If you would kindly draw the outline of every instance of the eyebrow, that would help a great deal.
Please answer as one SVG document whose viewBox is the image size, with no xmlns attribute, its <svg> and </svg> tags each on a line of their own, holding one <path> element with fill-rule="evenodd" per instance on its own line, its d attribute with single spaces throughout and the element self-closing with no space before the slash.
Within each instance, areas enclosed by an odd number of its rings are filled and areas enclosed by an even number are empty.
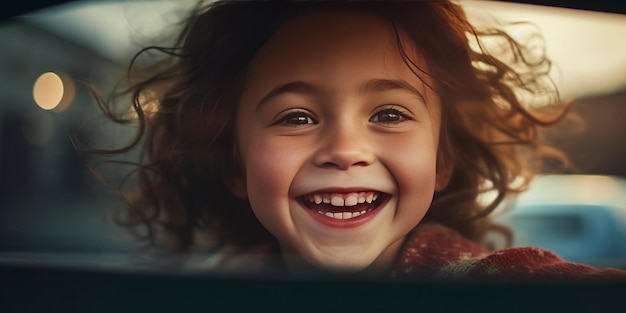
<svg viewBox="0 0 626 313">
<path fill-rule="evenodd" d="M 266 95 L 262 98 L 257 106 L 257 110 L 272 99 L 277 97 L 283 94 L 289 93 L 293 93 L 305 95 L 312 95 L 316 93 L 318 89 L 314 85 L 301 81 L 296 81 L 283 84 L 278 86 L 274 88 Z"/>
<path fill-rule="evenodd" d="M 405 80 L 387 79 L 372 79 L 365 83 L 361 88 L 361 92 L 366 93 L 371 93 L 388 91 L 395 90 L 403 90 L 408 92 L 418 97 L 421 101 L 425 102 L 425 98 L 421 92 L 420 92 Z"/>
<path fill-rule="evenodd" d="M 418 97 L 420 100 L 425 102 L 424 96 L 415 88 L 410 84 L 404 80 L 390 79 L 371 79 L 361 86 L 360 91 L 362 93 L 372 93 L 396 90 L 404 90 Z M 257 110 L 272 99 L 287 93 L 292 93 L 306 95 L 313 95 L 319 92 L 318 88 L 312 84 L 301 81 L 295 81 L 280 85 L 274 88 L 266 95 L 261 99 L 257 106 Z"/>
</svg>

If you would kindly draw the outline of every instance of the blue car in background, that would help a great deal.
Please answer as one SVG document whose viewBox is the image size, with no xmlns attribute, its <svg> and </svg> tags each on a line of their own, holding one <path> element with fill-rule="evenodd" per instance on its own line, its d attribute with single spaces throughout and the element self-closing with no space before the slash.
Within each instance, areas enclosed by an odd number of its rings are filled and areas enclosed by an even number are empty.
<svg viewBox="0 0 626 313">
<path fill-rule="evenodd" d="M 514 246 L 536 246 L 550 250 L 567 260 L 584 263 L 598 267 L 614 267 L 626 269 L 626 179 L 615 176 L 591 175 L 544 175 L 536 178 L 528 190 L 520 195 L 497 219 L 511 228 L 514 235 Z"/>
</svg>

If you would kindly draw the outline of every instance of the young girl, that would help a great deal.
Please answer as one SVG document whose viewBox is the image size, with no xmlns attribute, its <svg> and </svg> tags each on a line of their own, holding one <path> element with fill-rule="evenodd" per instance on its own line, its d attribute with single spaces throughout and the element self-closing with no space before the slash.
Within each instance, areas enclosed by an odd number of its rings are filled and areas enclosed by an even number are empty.
<svg viewBox="0 0 626 313">
<path fill-rule="evenodd" d="M 534 248 L 513 248 L 490 252 L 485 246 L 487 232 L 498 228 L 487 217 L 507 196 L 522 191 L 545 157 L 565 161 L 558 153 L 541 145 L 537 128 L 555 124 L 566 112 L 547 78 L 550 62 L 496 29 L 477 29 L 469 24 L 460 6 L 446 1 L 424 2 L 283 2 L 225 1 L 199 7 L 188 20 L 174 48 L 150 47 L 139 53 L 158 51 L 167 55 L 116 96 L 131 94 L 134 120 L 110 101 L 98 100 L 105 113 L 119 123 L 137 123 L 136 140 L 121 149 L 90 151 L 112 156 L 141 146 L 142 155 L 134 173 L 137 188 L 124 189 L 127 202 L 121 222 L 136 229 L 151 246 L 179 253 L 194 252 L 203 242 L 222 249 L 226 268 L 243 258 L 245 266 L 279 269 L 294 277 L 325 273 L 385 278 L 549 278 L 626 277 L 624 272 L 569 263 L 546 251 Z M 486 206 L 478 197 L 489 189 L 498 195 Z M 497 49 L 486 49 L 486 38 L 499 39 Z M 245 258 L 260 254 L 267 258 Z"/>
</svg>

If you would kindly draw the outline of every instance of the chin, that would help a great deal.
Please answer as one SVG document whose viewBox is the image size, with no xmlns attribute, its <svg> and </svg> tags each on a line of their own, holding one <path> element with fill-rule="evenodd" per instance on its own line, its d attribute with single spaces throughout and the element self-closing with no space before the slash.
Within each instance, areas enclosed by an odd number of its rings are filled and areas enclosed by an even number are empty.
<svg viewBox="0 0 626 313">
<path fill-rule="evenodd" d="M 376 258 L 367 258 L 360 253 L 356 253 L 349 256 L 352 257 L 344 256 L 325 256 L 321 258 L 317 258 L 314 260 L 308 262 L 318 269 L 326 272 L 340 274 L 354 274 L 365 271 L 372 266 Z M 355 255 L 361 256 L 358 258 L 354 258 Z"/>
</svg>

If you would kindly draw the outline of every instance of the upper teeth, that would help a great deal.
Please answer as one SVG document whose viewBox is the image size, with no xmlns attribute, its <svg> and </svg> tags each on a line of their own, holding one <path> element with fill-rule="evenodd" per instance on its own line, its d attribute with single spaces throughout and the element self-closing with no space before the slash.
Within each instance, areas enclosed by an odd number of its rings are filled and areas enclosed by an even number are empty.
<svg viewBox="0 0 626 313">
<path fill-rule="evenodd" d="M 378 196 L 378 192 L 357 192 L 359 193 L 338 194 L 340 193 L 324 194 L 313 194 L 308 196 L 308 201 L 317 204 L 326 203 L 324 204 L 329 204 L 340 207 L 345 206 L 354 206 L 360 203 L 371 203 L 376 200 Z"/>
</svg>

